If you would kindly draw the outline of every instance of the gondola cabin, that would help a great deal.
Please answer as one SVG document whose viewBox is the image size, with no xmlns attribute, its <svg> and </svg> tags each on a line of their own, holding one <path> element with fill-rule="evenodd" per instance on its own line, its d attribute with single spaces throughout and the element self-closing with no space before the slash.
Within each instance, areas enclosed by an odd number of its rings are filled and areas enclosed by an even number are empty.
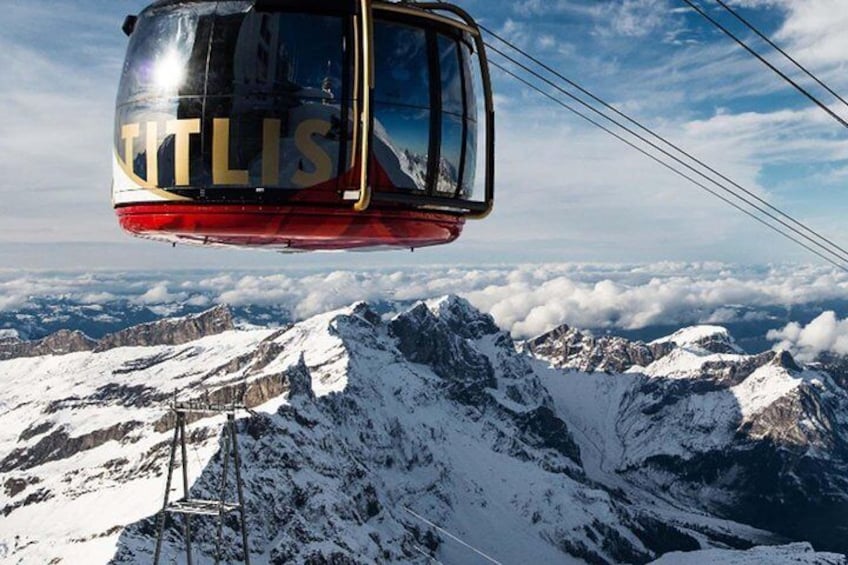
<svg viewBox="0 0 848 565">
<path fill-rule="evenodd" d="M 268 248 L 294 251 L 423 247 L 449 243 L 459 237 L 467 218 L 482 218 L 491 211 L 494 197 L 494 109 L 484 46 L 477 25 L 463 10 L 448 4 L 398 4 L 356 0 L 160 0 L 124 23 L 130 39 L 117 100 L 114 155 L 113 203 L 122 227 L 133 235 L 176 243 Z M 479 167 L 484 188 L 474 191 Z"/>
</svg>

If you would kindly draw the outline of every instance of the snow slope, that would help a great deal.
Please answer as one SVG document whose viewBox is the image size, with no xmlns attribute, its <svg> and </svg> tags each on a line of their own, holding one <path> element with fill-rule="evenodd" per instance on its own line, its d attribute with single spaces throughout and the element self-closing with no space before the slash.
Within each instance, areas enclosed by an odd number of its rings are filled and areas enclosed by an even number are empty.
<svg viewBox="0 0 848 565">
<path fill-rule="evenodd" d="M 220 402 L 242 397 L 254 412 L 239 416 L 239 441 L 243 464 L 252 563 L 486 563 L 479 551 L 503 563 L 645 563 L 670 552 L 751 547 L 784 539 L 694 502 L 690 493 L 654 488 L 674 470 L 656 466 L 656 456 L 687 458 L 735 442 L 721 418 L 736 418 L 728 398 L 744 398 L 753 422 L 776 403 L 807 387 L 830 386 L 825 374 L 761 365 L 740 381 L 745 355 L 686 351 L 705 360 L 699 374 L 688 359 L 683 371 L 662 364 L 619 374 L 592 374 L 556 369 L 524 352 L 487 317 L 457 297 L 421 303 L 386 320 L 364 303 L 283 328 L 229 330 L 172 345 L 181 323 L 124 334 L 119 348 L 0 361 L 0 563 L 149 563 L 155 541 L 155 515 L 160 507 L 173 421 L 166 408 L 170 399 L 210 396 Z M 213 499 L 219 485 L 221 418 L 209 418 L 190 424 L 189 470 L 192 496 Z M 195 519 L 197 562 L 213 562 L 214 521 Z M 182 522 L 168 521 L 164 551 L 166 562 L 183 559 Z M 679 384 L 701 380 L 728 384 L 722 397 L 707 401 Z M 237 520 L 226 520 L 224 562 L 238 562 L 241 554 Z M 795 545 L 767 555 L 797 555 Z M 728 376 L 728 359 L 739 369 Z"/>
</svg>

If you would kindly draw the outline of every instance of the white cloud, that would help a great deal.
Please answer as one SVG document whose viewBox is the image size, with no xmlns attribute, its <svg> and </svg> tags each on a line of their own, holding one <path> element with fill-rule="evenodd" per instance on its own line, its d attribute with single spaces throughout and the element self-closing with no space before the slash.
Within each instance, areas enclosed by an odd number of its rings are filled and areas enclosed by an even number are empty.
<svg viewBox="0 0 848 565">
<path fill-rule="evenodd" d="M 289 273 L 215 274 L 207 272 L 181 273 L 175 283 L 167 274 L 143 274 L 98 273 L 91 275 L 0 275 L 0 311 L 16 311 L 37 298 L 57 296 L 83 304 L 127 300 L 167 313 L 175 303 L 202 308 L 217 303 L 282 307 L 298 320 L 360 301 L 408 302 L 452 294 L 463 296 L 481 310 L 492 314 L 498 324 L 518 337 L 531 337 L 565 323 L 579 328 L 636 329 L 654 325 L 681 325 L 762 320 L 762 308 L 815 304 L 828 300 L 844 300 L 848 287 L 848 275 L 821 267 L 776 266 L 768 267 L 742 267 L 718 263 L 661 263 L 638 265 L 562 264 L 484 267 L 446 267 Z"/>
<path fill-rule="evenodd" d="M 160 282 L 135 299 L 137 303 L 149 305 L 186 301 L 188 297 L 187 293 L 182 292 L 178 293 L 170 293 L 167 282 Z"/>
<path fill-rule="evenodd" d="M 842 355 L 848 355 L 848 319 L 839 320 L 833 311 L 827 311 L 805 326 L 794 322 L 787 325 L 782 329 L 770 331 L 767 336 L 770 340 L 778 342 L 774 348 L 791 351 L 800 361 L 808 362 L 814 360 L 820 353 L 830 352 Z"/>
<path fill-rule="evenodd" d="M 126 267 L 311 265 L 307 259 L 244 253 L 173 250 L 150 242 L 135 243 L 121 237 L 108 203 L 112 107 L 125 39 L 118 29 L 123 12 L 144 5 L 134 1 L 131 8 L 111 2 L 98 7 L 62 0 L 55 3 L 12 2 L 0 23 L 0 64 L 5 74 L 0 93 L 6 135 L 0 139 L 0 193 L 5 204 L 0 212 L 0 264 L 47 267 Z M 470 223 L 463 238 L 449 248 L 415 254 L 429 262 L 497 260 L 502 261 L 651 261 L 663 259 L 786 260 L 805 256 L 743 217 L 626 147 L 498 77 L 498 199 L 495 214 L 484 223 Z M 586 84 L 753 190 L 775 196 L 762 179 L 765 166 L 780 164 L 798 166 L 848 158 L 846 142 L 831 136 L 833 126 L 815 110 L 704 111 L 703 104 L 728 105 L 740 97 L 745 100 L 783 88 L 783 84 L 722 38 L 694 48 L 667 48 L 664 37 L 687 42 L 679 27 L 692 16 L 665 0 L 525 0 L 504 7 L 484 0 L 468 0 L 485 23 Z M 791 46 L 830 54 L 817 56 L 824 64 L 842 48 L 845 11 L 830 0 L 779 1 L 787 19 L 779 36 Z M 828 200 L 810 199 L 820 221 L 832 221 L 836 236 L 846 228 Z M 805 201 L 808 186 L 799 182 L 788 202 Z M 333 257 L 320 264 L 338 269 L 358 261 Z M 383 256 L 367 264 L 396 264 L 398 255 Z M 305 304 L 323 304 L 324 295 L 309 297 Z M 761 6 L 778 2 L 747 1 Z M 837 14 L 826 22 L 827 9 Z M 829 174 L 839 180 L 839 168 Z"/>
<path fill-rule="evenodd" d="M 598 17 L 603 23 L 598 25 L 596 29 L 603 34 L 614 34 L 626 37 L 638 38 L 643 37 L 657 30 L 666 28 L 670 22 L 670 17 L 672 13 L 666 0 L 622 0 L 621 2 L 599 3 L 597 8 Z"/>
</svg>

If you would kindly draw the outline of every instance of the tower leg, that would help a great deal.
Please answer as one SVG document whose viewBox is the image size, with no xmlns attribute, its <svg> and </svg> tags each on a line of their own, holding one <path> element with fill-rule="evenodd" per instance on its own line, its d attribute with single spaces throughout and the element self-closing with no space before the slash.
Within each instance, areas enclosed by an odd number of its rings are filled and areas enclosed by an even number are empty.
<svg viewBox="0 0 848 565">
<path fill-rule="evenodd" d="M 218 565 L 220 561 L 223 533 L 223 525 L 225 513 L 223 504 L 226 499 L 226 494 L 228 475 L 228 466 L 230 455 L 230 435 L 228 430 L 229 426 L 229 419 L 228 424 L 224 426 L 222 460 L 222 473 L 220 487 L 220 501 L 218 521 L 216 549 L 216 559 L 215 564 Z"/>
<path fill-rule="evenodd" d="M 167 518 L 167 509 L 175 462 L 179 430 L 179 425 L 175 425 L 173 438 L 171 444 L 169 464 L 163 506 L 159 518 L 159 524 L 157 541 L 154 556 L 154 565 L 158 565 L 160 560 L 161 550 L 164 534 L 165 526 Z"/>
<path fill-rule="evenodd" d="M 184 493 L 184 500 L 189 500 L 188 462 L 186 442 L 185 413 L 178 413 L 178 424 L 180 429 L 181 443 L 182 469 Z M 185 525 L 185 536 L 187 565 L 193 565 L 191 545 L 191 517 L 188 513 L 184 515 Z"/>
<path fill-rule="evenodd" d="M 238 450 L 235 418 L 235 414 L 228 414 L 228 426 L 232 440 L 233 455 L 239 506 L 241 522 L 244 561 L 245 565 L 250 565 L 249 550 L 247 533 L 246 512 L 241 473 L 240 468 L 241 464 Z"/>
</svg>

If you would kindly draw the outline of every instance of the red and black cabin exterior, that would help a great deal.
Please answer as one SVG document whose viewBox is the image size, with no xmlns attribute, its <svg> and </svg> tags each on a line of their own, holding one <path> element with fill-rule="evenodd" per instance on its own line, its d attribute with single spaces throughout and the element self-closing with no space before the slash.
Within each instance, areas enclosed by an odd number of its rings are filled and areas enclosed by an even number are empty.
<svg viewBox="0 0 848 565">
<path fill-rule="evenodd" d="M 449 243 L 460 235 L 466 219 L 486 216 L 494 201 L 494 110 L 484 46 L 476 25 L 462 10 L 447 4 L 392 4 L 360 0 L 267 0 L 189 1 L 161 0 L 124 24 L 130 38 L 116 108 L 113 201 L 122 227 L 135 235 L 172 242 L 309 251 L 348 249 L 413 248 Z M 478 156 L 482 156 L 483 190 L 475 193 Z"/>
</svg>

